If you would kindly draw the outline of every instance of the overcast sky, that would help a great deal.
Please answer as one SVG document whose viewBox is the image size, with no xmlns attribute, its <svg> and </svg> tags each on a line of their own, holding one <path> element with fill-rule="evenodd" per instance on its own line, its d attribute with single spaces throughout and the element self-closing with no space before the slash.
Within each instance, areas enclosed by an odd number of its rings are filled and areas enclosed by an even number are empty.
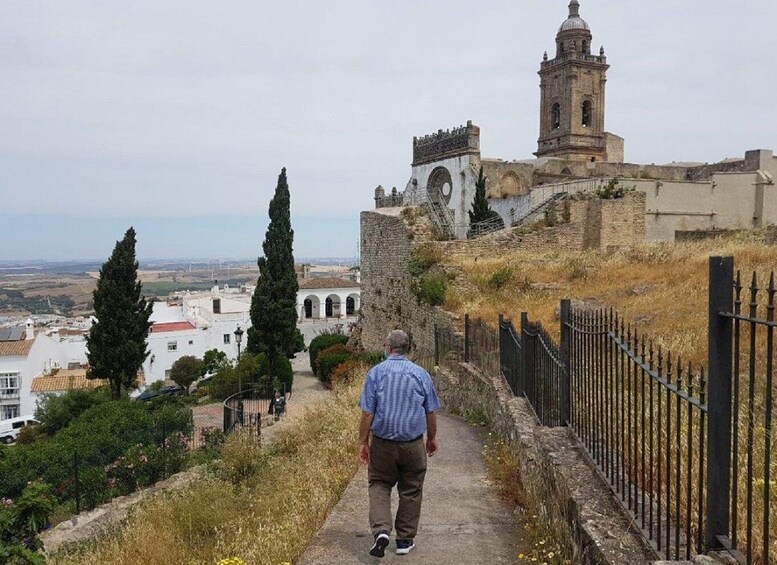
<svg viewBox="0 0 777 565">
<path fill-rule="evenodd" d="M 0 8 L 0 259 L 36 258 L 55 259 L 103 258 L 131 223 L 138 231 L 140 257 L 255 257 L 264 234 L 268 204 L 281 166 L 288 167 L 297 256 L 354 255 L 357 244 L 359 210 L 370 208 L 375 185 L 403 188 L 409 177 L 412 137 L 472 120 L 481 127 L 482 156 L 509 159 L 530 158 L 538 137 L 539 79 L 536 73 L 545 50 L 553 54 L 555 33 L 567 14 L 567 0 L 392 0 L 264 1 L 136 0 L 129 2 L 2 0 Z M 777 148 L 777 69 L 774 32 L 776 0 L 581 0 L 581 15 L 592 26 L 594 50 L 604 44 L 609 63 L 606 128 L 626 138 L 626 158 L 628 162 L 715 161 L 755 148 Z"/>
</svg>

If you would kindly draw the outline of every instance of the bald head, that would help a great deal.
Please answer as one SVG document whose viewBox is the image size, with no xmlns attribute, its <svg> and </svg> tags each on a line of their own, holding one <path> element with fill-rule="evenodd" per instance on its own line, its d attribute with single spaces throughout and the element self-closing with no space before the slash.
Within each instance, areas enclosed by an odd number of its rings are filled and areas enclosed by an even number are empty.
<svg viewBox="0 0 777 565">
<path fill-rule="evenodd" d="M 393 330 L 388 335 L 386 343 L 392 352 L 400 355 L 404 355 L 408 353 L 410 344 L 408 335 L 403 330 Z"/>
</svg>

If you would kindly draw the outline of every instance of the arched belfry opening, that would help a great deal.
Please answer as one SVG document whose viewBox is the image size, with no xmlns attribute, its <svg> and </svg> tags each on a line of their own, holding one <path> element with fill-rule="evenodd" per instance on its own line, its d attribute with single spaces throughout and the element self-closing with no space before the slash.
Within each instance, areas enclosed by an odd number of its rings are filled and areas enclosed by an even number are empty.
<svg viewBox="0 0 777 565">
<path fill-rule="evenodd" d="M 559 129 L 561 125 L 561 109 L 559 103 L 555 103 L 551 108 L 551 125 L 552 129 Z"/>
<path fill-rule="evenodd" d="M 583 127 L 592 127 L 592 120 L 593 106 L 591 100 L 585 100 L 582 105 L 581 113 L 582 111 L 581 123 Z"/>
</svg>

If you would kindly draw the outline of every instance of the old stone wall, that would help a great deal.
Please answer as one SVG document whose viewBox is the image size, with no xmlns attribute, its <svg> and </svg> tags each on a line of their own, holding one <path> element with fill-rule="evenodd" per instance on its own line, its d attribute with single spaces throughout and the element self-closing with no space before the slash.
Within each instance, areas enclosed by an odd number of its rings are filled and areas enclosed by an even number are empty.
<svg viewBox="0 0 777 565">
<path fill-rule="evenodd" d="M 645 240 L 645 194 L 638 192 L 626 193 L 625 198 L 612 200 L 598 200 L 599 206 L 599 216 L 600 238 L 598 248 L 606 250 L 610 250 L 632 246 Z"/>
<path fill-rule="evenodd" d="M 482 159 L 481 161 L 486 179 L 487 198 L 497 199 L 517 196 L 527 194 L 533 183 L 534 168 L 532 164 L 489 159 Z"/>
<path fill-rule="evenodd" d="M 446 327 L 452 326 L 451 317 L 439 308 L 421 303 L 412 291 L 413 278 L 410 271 L 410 263 L 413 256 L 413 248 L 431 240 L 431 229 L 427 218 L 419 214 L 415 208 L 388 208 L 361 213 L 361 344 L 367 350 L 382 350 L 387 333 L 393 329 L 404 329 L 409 335 L 416 351 L 434 351 L 434 324 Z"/>
</svg>

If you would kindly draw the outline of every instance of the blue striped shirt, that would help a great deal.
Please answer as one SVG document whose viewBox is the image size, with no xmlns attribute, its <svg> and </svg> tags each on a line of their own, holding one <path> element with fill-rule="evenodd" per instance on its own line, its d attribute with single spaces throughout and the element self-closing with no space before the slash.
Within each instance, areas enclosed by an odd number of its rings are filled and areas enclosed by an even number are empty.
<svg viewBox="0 0 777 565">
<path fill-rule="evenodd" d="M 391 355 L 386 360 L 372 368 L 368 373 L 359 403 L 361 410 L 374 415 L 370 430 L 374 435 L 384 439 L 399 441 L 411 441 L 426 432 L 426 414 L 440 410 L 440 404 L 430 376 L 425 370 L 400 355 Z"/>
</svg>

